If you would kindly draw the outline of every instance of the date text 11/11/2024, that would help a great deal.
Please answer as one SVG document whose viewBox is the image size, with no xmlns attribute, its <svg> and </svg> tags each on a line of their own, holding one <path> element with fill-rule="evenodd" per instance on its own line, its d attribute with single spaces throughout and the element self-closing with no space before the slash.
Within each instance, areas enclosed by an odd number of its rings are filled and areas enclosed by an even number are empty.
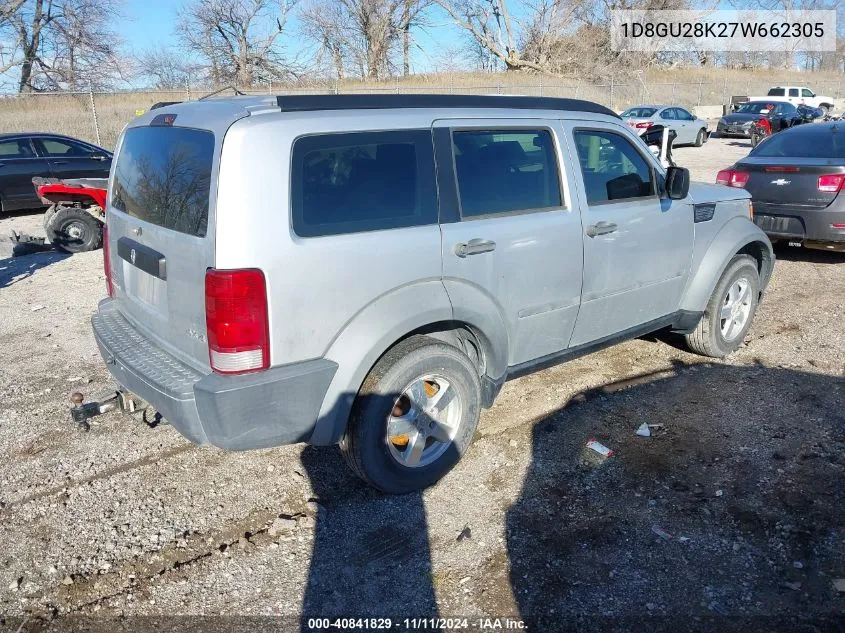
<svg viewBox="0 0 845 633">
<path fill-rule="evenodd" d="M 505 630 L 516 630 L 525 631 L 529 629 L 522 620 L 507 618 L 488 618 L 484 617 L 472 618 L 380 618 L 371 617 L 367 618 L 309 618 L 307 622 L 307 630 L 311 631 L 328 630 L 422 630 L 445 631 L 474 630 L 486 631 Z"/>
</svg>

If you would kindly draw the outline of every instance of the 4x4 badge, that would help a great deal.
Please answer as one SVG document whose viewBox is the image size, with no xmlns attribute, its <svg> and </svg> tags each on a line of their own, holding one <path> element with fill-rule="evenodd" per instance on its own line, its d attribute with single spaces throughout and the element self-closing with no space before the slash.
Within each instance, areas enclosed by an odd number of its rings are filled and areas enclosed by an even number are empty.
<svg viewBox="0 0 845 633">
<path fill-rule="evenodd" d="M 133 247 L 130 252 L 130 259 L 132 264 L 135 264 L 136 260 L 136 251 Z"/>
</svg>

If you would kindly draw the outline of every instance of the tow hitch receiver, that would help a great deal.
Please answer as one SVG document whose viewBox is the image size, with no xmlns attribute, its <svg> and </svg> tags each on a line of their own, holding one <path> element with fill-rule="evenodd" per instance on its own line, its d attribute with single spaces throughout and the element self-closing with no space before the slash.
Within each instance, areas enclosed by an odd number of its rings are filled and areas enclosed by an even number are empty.
<svg viewBox="0 0 845 633">
<path fill-rule="evenodd" d="M 122 390 L 108 392 L 95 400 L 84 404 L 84 395 L 78 391 L 71 395 L 71 402 L 75 405 L 70 408 L 71 417 L 80 430 L 89 431 L 90 427 L 89 419 L 119 408 L 122 412 L 131 414 L 143 409 L 142 403 L 138 401 L 134 395 Z"/>
</svg>

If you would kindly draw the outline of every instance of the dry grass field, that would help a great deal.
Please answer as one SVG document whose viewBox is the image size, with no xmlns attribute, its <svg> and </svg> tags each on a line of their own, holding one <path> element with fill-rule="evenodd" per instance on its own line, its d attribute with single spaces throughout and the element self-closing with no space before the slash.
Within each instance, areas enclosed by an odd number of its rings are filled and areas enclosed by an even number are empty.
<svg viewBox="0 0 845 633">
<path fill-rule="evenodd" d="M 278 93 L 345 93 L 370 92 L 411 93 L 507 94 L 580 98 L 599 102 L 617 110 L 638 103 L 675 103 L 686 106 L 723 104 L 733 95 L 765 94 L 769 87 L 780 84 L 806 85 L 818 93 L 838 98 L 843 97 L 843 73 L 815 73 L 769 69 L 744 70 L 715 68 L 676 68 L 672 69 L 652 69 L 621 75 L 611 82 L 596 84 L 572 78 L 553 77 L 521 73 L 444 73 L 415 75 L 407 79 L 326 81 L 262 86 L 248 91 L 257 94 Z M 32 130 L 58 132 L 97 142 L 89 94 L 32 94 L 0 98 L 0 132 Z M 123 127 L 136 113 L 159 101 L 196 99 L 208 93 L 210 89 L 192 88 L 188 91 L 159 92 L 143 91 L 94 95 L 101 145 L 111 149 Z"/>
</svg>

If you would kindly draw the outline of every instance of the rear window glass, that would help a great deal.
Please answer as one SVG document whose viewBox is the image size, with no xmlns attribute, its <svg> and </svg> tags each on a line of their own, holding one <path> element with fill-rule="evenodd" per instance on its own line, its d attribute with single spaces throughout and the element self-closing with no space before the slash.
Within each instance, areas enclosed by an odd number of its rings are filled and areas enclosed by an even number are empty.
<svg viewBox="0 0 845 633">
<path fill-rule="evenodd" d="M 301 137 L 294 142 L 292 157 L 292 224 L 297 236 L 311 237 L 435 224 L 437 220 L 437 199 L 431 130 L 398 130 L 394 131 L 330 134 Z"/>
<path fill-rule="evenodd" d="M 750 155 L 756 157 L 781 157 L 835 159 L 845 159 L 845 126 L 833 131 L 830 126 L 818 125 L 802 126 L 771 136 L 751 151 Z"/>
<path fill-rule="evenodd" d="M 654 115 L 657 110 L 656 108 L 640 107 L 633 107 L 623 112 L 621 115 L 622 118 L 648 118 Z"/>
<path fill-rule="evenodd" d="M 213 133 L 203 130 L 173 127 L 135 127 L 126 131 L 114 172 L 111 202 L 113 207 L 133 217 L 168 229 L 200 237 L 206 236 L 214 143 Z"/>
</svg>

